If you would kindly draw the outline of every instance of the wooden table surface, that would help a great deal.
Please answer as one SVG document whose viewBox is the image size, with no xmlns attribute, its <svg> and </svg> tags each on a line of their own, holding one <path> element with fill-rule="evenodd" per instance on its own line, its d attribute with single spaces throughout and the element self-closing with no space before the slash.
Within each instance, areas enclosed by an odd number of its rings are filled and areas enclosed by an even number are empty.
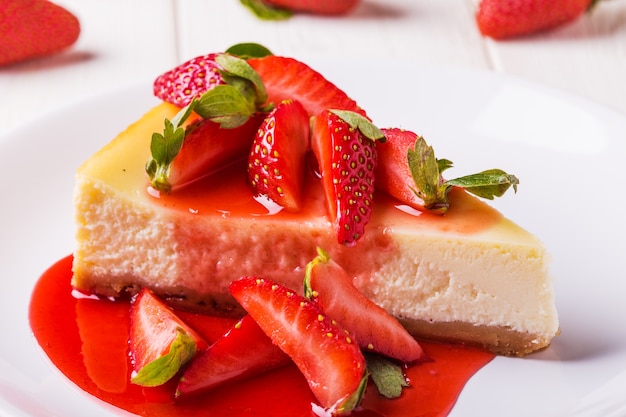
<svg viewBox="0 0 626 417">
<path fill-rule="evenodd" d="M 468 0 L 366 0 L 347 17 L 335 18 L 299 15 L 287 21 L 277 22 L 260 21 L 235 0 L 57 0 L 59 4 L 70 10 L 80 19 L 82 31 L 79 40 L 71 49 L 51 58 L 0 68 L 0 134 L 48 112 L 95 95 L 130 85 L 153 80 L 157 75 L 182 61 L 207 52 L 220 51 L 235 43 L 251 40 L 264 44 L 277 54 L 294 56 L 305 61 L 312 58 L 369 58 L 381 63 L 390 58 L 414 60 L 425 65 L 438 65 L 503 73 L 569 92 L 626 114 L 626 2 L 615 0 L 602 3 L 591 14 L 552 32 L 522 39 L 500 42 L 481 37 L 474 22 L 475 1 Z"/>
</svg>

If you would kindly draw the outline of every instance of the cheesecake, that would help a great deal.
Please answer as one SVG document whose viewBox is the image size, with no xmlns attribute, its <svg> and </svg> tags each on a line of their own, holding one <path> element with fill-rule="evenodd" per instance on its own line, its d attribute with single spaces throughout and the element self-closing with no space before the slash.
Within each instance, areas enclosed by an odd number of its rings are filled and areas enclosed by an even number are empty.
<svg viewBox="0 0 626 417">
<path fill-rule="evenodd" d="M 449 210 L 443 215 L 413 209 L 380 190 L 375 192 L 374 204 L 366 232 L 354 247 L 338 243 L 329 217 L 320 179 L 310 172 L 305 175 L 302 209 L 296 212 L 284 210 L 267 199 L 253 195 L 247 182 L 246 161 L 238 162 L 169 194 L 153 188 L 146 177 L 145 164 L 149 159 L 151 134 L 163 129 L 163 120 L 174 118 L 180 107 L 164 102 L 151 109 L 88 160 L 77 170 L 74 197 L 76 232 L 72 285 L 79 292 L 114 298 L 133 296 L 145 287 L 177 306 L 211 314 L 240 316 L 245 313 L 228 291 L 229 283 L 242 276 L 263 276 L 301 293 L 306 265 L 316 256 L 317 248 L 322 248 L 353 277 L 355 285 L 367 297 L 396 317 L 415 338 L 477 345 L 497 354 L 521 356 L 546 348 L 559 331 L 548 253 L 539 239 L 472 194 L 457 188 L 451 190 Z"/>
</svg>

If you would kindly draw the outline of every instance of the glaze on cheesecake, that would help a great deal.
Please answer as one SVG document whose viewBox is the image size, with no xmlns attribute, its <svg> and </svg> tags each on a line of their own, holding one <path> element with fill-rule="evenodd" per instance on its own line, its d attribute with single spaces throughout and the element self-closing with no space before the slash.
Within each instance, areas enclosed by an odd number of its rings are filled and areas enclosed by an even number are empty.
<svg viewBox="0 0 626 417">
<path fill-rule="evenodd" d="M 145 162 L 150 158 L 150 140 L 152 133 L 163 129 L 163 118 L 172 119 L 180 108 L 163 102 L 151 110 L 83 164 L 77 172 L 74 202 L 77 228 L 77 243 L 74 256 L 72 285 L 79 291 L 109 297 L 131 296 L 145 286 L 175 304 L 215 314 L 242 315 L 243 311 L 228 292 L 230 282 L 244 275 L 264 276 L 302 293 L 305 266 L 316 254 L 316 247 L 323 248 L 354 277 L 354 282 L 362 293 L 397 317 L 416 338 L 465 343 L 481 346 L 497 354 L 521 356 L 547 347 L 559 329 L 546 250 L 538 239 L 474 196 L 456 188 L 450 194 L 450 210 L 443 216 L 412 210 L 384 193 L 377 191 L 372 215 L 365 234 L 353 248 L 338 244 L 329 220 L 320 181 L 311 174 L 306 179 L 301 212 L 291 213 L 253 196 L 247 183 L 245 163 L 234 165 L 171 194 L 161 193 L 151 187 L 145 173 Z"/>
</svg>

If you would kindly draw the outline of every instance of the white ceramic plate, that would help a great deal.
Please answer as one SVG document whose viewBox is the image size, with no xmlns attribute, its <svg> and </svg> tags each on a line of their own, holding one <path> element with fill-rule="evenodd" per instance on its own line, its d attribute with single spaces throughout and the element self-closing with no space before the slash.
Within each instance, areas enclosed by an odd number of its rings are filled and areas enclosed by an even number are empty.
<svg viewBox="0 0 626 417">
<path fill-rule="evenodd" d="M 448 158 L 457 163 L 449 175 L 461 175 L 497 166 L 516 174 L 521 180 L 519 191 L 493 203 L 509 216 L 541 237 L 553 255 L 552 272 L 554 276 L 562 333 L 548 350 L 524 359 L 498 358 L 480 371 L 466 387 L 452 415 L 472 415 L 543 416 L 571 414 L 579 400 L 592 392 L 607 404 L 602 386 L 626 368 L 626 277 L 624 273 L 625 197 L 621 184 L 626 153 L 626 117 L 601 107 L 557 91 L 491 73 L 420 67 L 406 62 L 385 62 L 381 68 L 320 62 L 316 67 L 343 88 L 364 107 L 380 127 L 399 126 L 421 133 L 435 148 L 438 157 Z M 27 316 L 31 290 L 41 273 L 55 261 L 71 253 L 73 247 L 72 194 L 74 172 L 78 165 L 156 102 L 148 85 L 127 88 L 65 108 L 0 137 L 0 173 L 2 195 L 0 199 L 0 339 L 0 416 L 34 416 L 93 417 L 125 414 L 81 392 L 52 366 L 30 332 Z"/>
</svg>

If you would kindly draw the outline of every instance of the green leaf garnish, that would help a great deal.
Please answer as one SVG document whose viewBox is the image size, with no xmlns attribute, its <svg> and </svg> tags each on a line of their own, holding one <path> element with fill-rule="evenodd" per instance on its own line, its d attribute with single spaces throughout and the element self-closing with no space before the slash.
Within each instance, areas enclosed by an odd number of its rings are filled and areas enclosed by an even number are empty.
<svg viewBox="0 0 626 417">
<path fill-rule="evenodd" d="M 465 188 L 469 192 L 480 197 L 491 200 L 495 197 L 500 197 L 512 186 L 515 192 L 520 181 L 513 175 L 508 174 L 500 169 L 491 169 L 474 174 L 446 181 L 445 184 L 452 186 L 457 186 Z"/>
<path fill-rule="evenodd" d="M 195 110 L 197 114 L 206 119 L 210 119 L 215 122 L 220 123 L 222 128 L 234 128 L 242 125 L 247 121 L 250 116 L 256 112 L 256 107 L 246 97 L 242 91 L 236 87 L 226 84 L 216 86 L 202 95 L 198 101 Z"/>
<path fill-rule="evenodd" d="M 239 43 L 232 46 L 225 50 L 225 52 L 232 55 L 237 56 L 243 59 L 256 58 L 261 58 L 267 56 L 274 55 L 269 49 L 262 45 L 255 43 L 251 42 L 249 43 Z"/>
<path fill-rule="evenodd" d="M 285 20 L 290 18 L 293 14 L 290 10 L 281 8 L 277 8 L 269 6 L 262 0 L 240 0 L 241 4 L 248 8 L 255 16 L 262 20 Z"/>
<path fill-rule="evenodd" d="M 164 128 L 163 133 L 153 132 L 150 146 L 151 154 L 151 158 L 146 165 L 146 171 L 151 181 L 152 186 L 159 191 L 169 192 L 171 188 L 169 181 L 171 166 L 173 161 L 180 151 L 184 141 L 185 135 L 185 130 L 182 126 L 192 113 L 199 102 L 194 99 L 191 103 L 179 111 L 171 121 L 166 118 L 164 121 Z"/>
<path fill-rule="evenodd" d="M 371 354 L 365 354 L 368 371 L 380 394 L 389 399 L 399 398 L 402 393 L 403 388 L 410 386 L 403 372 L 401 367 L 397 364 L 379 355 Z"/>
<path fill-rule="evenodd" d="M 220 54 L 215 57 L 215 62 L 223 68 L 222 75 L 227 84 L 237 87 L 241 89 L 243 84 L 235 81 L 234 77 L 238 77 L 242 80 L 249 81 L 253 86 L 256 93 L 254 103 L 258 106 L 262 105 L 267 101 L 268 97 L 264 84 L 260 76 L 244 59 L 228 54 Z"/>
<path fill-rule="evenodd" d="M 422 137 L 418 137 L 415 143 L 414 148 L 407 151 L 407 158 L 409 166 L 415 185 L 413 191 L 423 202 L 425 208 L 436 211 L 447 211 L 448 205 L 447 197 L 448 187 L 442 186 L 440 165 L 435 157 L 434 151 L 432 147 L 428 145 Z M 451 162 L 446 160 L 441 165 L 444 169 L 451 165 Z"/>
<path fill-rule="evenodd" d="M 196 349 L 196 345 L 195 340 L 182 329 L 178 328 L 176 337 L 172 343 L 169 352 L 165 355 L 147 364 L 135 375 L 131 378 L 131 382 L 135 384 L 147 387 L 152 387 L 162 385 L 178 373 L 182 366 L 188 362 L 195 355 Z"/>
<path fill-rule="evenodd" d="M 449 207 L 448 195 L 449 191 L 453 186 L 460 187 L 479 197 L 492 200 L 496 197 L 501 197 L 511 186 L 516 192 L 519 181 L 516 176 L 507 173 L 499 169 L 493 169 L 449 180 L 442 179 L 442 173 L 453 166 L 452 161 L 445 159 L 437 159 L 431 146 L 427 145 L 423 137 L 419 136 L 416 141 L 413 149 L 407 150 L 407 159 L 414 183 L 413 191 L 423 202 L 424 207 L 429 210 L 442 213 L 446 212 Z"/>
<path fill-rule="evenodd" d="M 386 138 L 382 131 L 369 120 L 361 114 L 352 111 L 331 109 L 329 111 L 339 117 L 355 129 L 359 129 L 363 135 L 373 141 L 377 140 L 382 142 L 386 141 Z"/>
</svg>

